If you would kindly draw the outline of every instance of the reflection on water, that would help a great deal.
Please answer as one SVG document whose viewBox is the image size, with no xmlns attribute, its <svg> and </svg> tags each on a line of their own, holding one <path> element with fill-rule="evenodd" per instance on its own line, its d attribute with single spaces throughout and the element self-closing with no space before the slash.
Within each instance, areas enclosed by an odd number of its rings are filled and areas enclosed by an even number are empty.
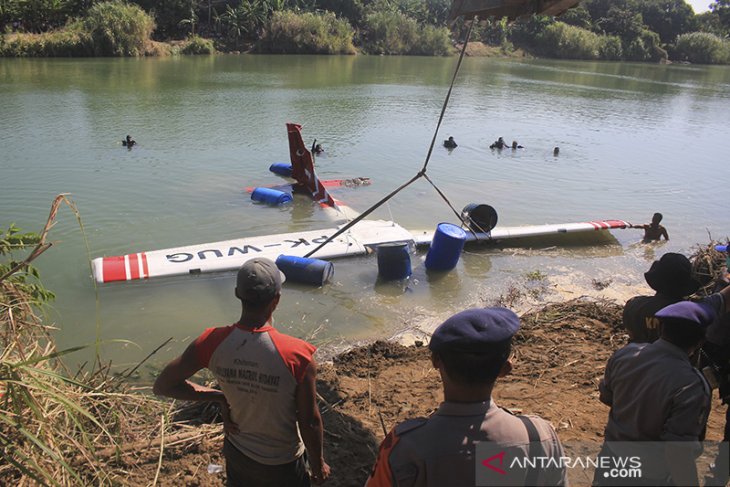
<svg viewBox="0 0 730 487">
<path fill-rule="evenodd" d="M 0 60 L 0 172 L 4 183 L 0 198 L 0 225 L 13 221 L 26 230 L 41 229 L 55 193 L 70 192 L 79 208 L 93 257 L 252 236 L 333 227 L 326 214 L 299 194 L 288 208 L 265 208 L 251 202 L 246 186 L 281 184 L 282 179 L 268 172 L 270 163 L 288 160 L 285 122 L 303 123 L 305 143 L 317 138 L 327 150 L 317 161 L 321 178 L 372 177 L 372 186 L 334 190 L 335 196 L 361 212 L 417 173 L 422 166 L 456 61 L 452 58 L 337 56 L 208 56 L 162 59 Z M 438 276 L 424 271 L 422 251 L 412 256 L 413 277 L 403 283 L 380 283 L 375 255 L 335 261 L 335 281 L 318 290 L 287 282 L 277 321 L 278 327 L 321 344 L 384 335 L 423 319 L 437 320 L 465 307 L 488 304 L 535 270 L 581 294 L 595 280 L 613 280 L 609 292 L 640 283 L 650 262 L 667 251 L 688 252 L 695 243 L 728 235 L 724 198 L 726 182 L 719 172 L 730 146 L 725 136 L 730 90 L 730 67 L 719 67 L 468 58 L 464 61 L 437 141 L 452 135 L 460 145 L 454 152 L 436 146 L 429 164 L 429 175 L 457 209 L 471 203 L 489 203 L 498 210 L 500 226 L 617 218 L 643 224 L 656 211 L 663 212 L 672 240 L 658 245 L 638 245 L 640 229 L 556 239 L 523 240 L 516 245 L 469 246 L 455 270 Z M 233 273 L 226 273 L 101 286 L 97 292 L 102 337 L 133 340 L 140 346 L 105 345 L 105 356 L 119 363 L 135 363 L 170 336 L 176 339 L 154 358 L 161 363 L 204 328 L 237 320 L 240 306 L 233 296 Z M 79 225 L 64 209 L 52 236 L 58 243 L 38 261 L 46 285 L 59 295 L 49 319 L 58 320 L 60 346 L 91 342 L 96 334 L 96 298 Z M 455 218 L 430 185 L 420 179 L 370 217 L 392 219 L 407 228 L 432 230 L 437 223 Z M 526 146 L 520 150 L 489 151 L 488 145 L 500 136 Z M 129 152 L 120 145 L 127 133 L 140 144 Z"/>
</svg>

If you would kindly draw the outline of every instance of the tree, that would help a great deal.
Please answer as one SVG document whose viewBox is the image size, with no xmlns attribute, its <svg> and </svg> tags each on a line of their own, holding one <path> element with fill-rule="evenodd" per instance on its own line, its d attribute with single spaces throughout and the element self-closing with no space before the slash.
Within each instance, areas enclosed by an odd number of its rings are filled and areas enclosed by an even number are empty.
<svg viewBox="0 0 730 487">
<path fill-rule="evenodd" d="M 713 34 L 719 37 L 727 37 L 730 32 L 724 28 L 717 13 L 709 11 L 696 16 L 696 19 L 698 31 Z"/>
<path fill-rule="evenodd" d="M 195 36 L 195 27 L 198 22 L 198 17 L 197 13 L 195 9 L 194 2 L 195 1 L 191 0 L 190 5 L 189 17 L 182 20 L 177 24 L 181 26 L 188 25 L 190 26 L 190 37 Z"/>
<path fill-rule="evenodd" d="M 676 52 L 679 59 L 689 61 L 695 63 L 712 64 L 727 63 L 730 47 L 721 38 L 709 33 L 694 32 L 680 36 L 677 40 Z"/>
<path fill-rule="evenodd" d="M 583 5 L 579 4 L 578 6 L 570 9 L 560 16 L 559 20 L 569 25 L 592 31 L 592 25 L 590 13 Z"/>
<path fill-rule="evenodd" d="M 637 4 L 638 9 L 642 15 L 643 23 L 651 30 L 659 34 L 661 41 L 666 44 L 673 43 L 679 35 L 697 30 L 697 22 L 692 7 L 683 0 L 647 0 Z"/>
<path fill-rule="evenodd" d="M 159 40 L 184 37 L 187 32 L 187 23 L 180 23 L 184 19 L 190 19 L 191 5 L 191 0 L 134 0 L 134 2 L 153 15 L 156 23 L 157 27 L 154 33 L 155 38 Z"/>
<path fill-rule="evenodd" d="M 606 16 L 599 19 L 597 23 L 598 27 L 606 34 L 611 35 L 618 35 L 625 42 L 629 42 L 639 37 L 644 27 L 641 14 L 630 10 L 618 7 L 611 7 L 606 14 Z"/>
<path fill-rule="evenodd" d="M 730 32 L 730 0 L 715 0 L 710 6 L 710 10 L 714 13 L 718 15 L 721 24 L 727 32 Z"/>
<path fill-rule="evenodd" d="M 317 0 L 315 6 L 318 9 L 334 12 L 338 17 L 345 17 L 354 26 L 361 26 L 365 15 L 365 8 L 364 3 L 360 0 Z"/>
<path fill-rule="evenodd" d="M 17 16 L 22 20 L 23 27 L 26 31 L 38 33 L 47 31 L 64 25 L 68 19 L 71 6 L 69 0 L 26 0 L 14 2 Z"/>
<path fill-rule="evenodd" d="M 232 41 L 237 49 L 241 39 L 247 35 L 252 35 L 260 30 L 266 22 L 269 16 L 269 6 L 263 1 L 256 0 L 252 1 L 244 1 L 235 9 L 228 5 L 225 12 L 217 18 L 217 23 L 222 26 L 229 41 Z"/>
<path fill-rule="evenodd" d="M 588 11 L 594 24 L 599 23 L 604 18 L 608 17 L 608 13 L 611 8 L 616 8 L 626 10 L 628 7 L 629 2 L 626 0 L 583 0 L 580 5 Z"/>
</svg>

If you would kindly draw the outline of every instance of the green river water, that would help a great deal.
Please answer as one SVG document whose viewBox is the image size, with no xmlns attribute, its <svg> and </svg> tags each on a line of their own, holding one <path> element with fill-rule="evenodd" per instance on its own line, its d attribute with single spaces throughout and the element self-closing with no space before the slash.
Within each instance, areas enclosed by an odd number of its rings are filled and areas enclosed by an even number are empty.
<svg viewBox="0 0 730 487">
<path fill-rule="evenodd" d="M 371 177 L 372 186 L 338 191 L 335 196 L 362 211 L 411 177 L 422 167 L 457 58 L 221 55 L 154 59 L 0 60 L 0 225 L 14 223 L 26 230 L 41 230 L 54 195 L 69 192 L 78 206 L 93 257 L 332 226 L 323 213 L 304 198 L 283 209 L 252 204 L 244 187 L 279 183 L 281 179 L 267 171 L 270 163 L 289 160 L 285 122 L 301 122 L 306 143 L 317 138 L 327 151 L 316 161 L 321 178 Z M 693 245 L 730 234 L 727 202 L 730 105 L 730 67 L 721 67 L 465 58 L 427 172 L 458 209 L 469 203 L 489 203 L 498 210 L 500 225 L 555 223 L 614 218 L 644 224 L 656 210 L 662 212 L 672 240 L 656 246 L 637 245 L 639 230 L 620 230 L 598 244 L 572 238 L 567 246 L 548 241 L 515 248 L 470 248 L 454 271 L 438 277 L 425 274 L 421 253 L 413 256 L 414 275 L 406 287 L 378 283 L 375 256 L 335 261 L 335 281 L 321 289 L 287 283 L 276 323 L 282 330 L 324 345 L 387 336 L 406 326 L 432 325 L 457 310 L 491 301 L 536 270 L 546 276 L 547 290 L 568 289 L 572 296 L 590 292 L 593 279 L 612 282 L 604 293 L 620 295 L 635 291 L 651 261 L 666 251 L 691 252 Z M 60 347 L 117 339 L 134 343 L 106 342 L 102 354 L 119 366 L 134 364 L 169 337 L 175 339 L 152 359 L 153 366 L 173 356 L 205 327 L 233 323 L 240 309 L 233 295 L 233 273 L 226 273 L 104 285 L 94 290 L 80 226 L 71 212 L 63 208 L 50 237 L 57 244 L 37 261 L 45 285 L 58 295 L 46 319 L 57 324 Z M 412 229 L 433 229 L 437 223 L 456 219 L 431 187 L 421 179 L 374 214 Z M 492 152 L 487 146 L 499 137 L 520 142 L 526 149 Z M 440 141 L 452 134 L 460 146 L 449 154 Z M 140 144 L 129 152 L 120 142 L 129 133 Z"/>
</svg>

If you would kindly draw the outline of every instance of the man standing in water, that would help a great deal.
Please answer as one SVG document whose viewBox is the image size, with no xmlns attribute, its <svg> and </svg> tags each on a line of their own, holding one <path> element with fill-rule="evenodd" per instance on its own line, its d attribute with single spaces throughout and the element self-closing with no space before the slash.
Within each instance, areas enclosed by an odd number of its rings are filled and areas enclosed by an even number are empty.
<svg viewBox="0 0 730 487">
<path fill-rule="evenodd" d="M 664 216 L 660 213 L 655 213 L 650 224 L 636 225 L 632 225 L 631 228 L 637 228 L 644 229 L 644 236 L 642 240 L 643 243 L 647 243 L 653 241 L 659 241 L 663 235 L 665 240 L 669 240 L 668 233 L 665 227 L 659 224 Z"/>
<path fill-rule="evenodd" d="M 304 341 L 278 332 L 272 325 L 272 315 L 279 302 L 283 277 L 273 261 L 257 257 L 245 263 L 238 272 L 235 294 L 242 304 L 242 312 L 239 321 L 229 326 L 206 329 L 181 355 L 165 367 L 153 385 L 155 394 L 183 400 L 217 402 L 221 405 L 225 432 L 224 452 L 228 486 L 279 486 L 305 487 L 311 485 L 307 462 L 312 466 L 311 481 L 319 485 L 328 478 L 330 470 L 323 457 L 323 424 L 316 401 L 316 365 L 313 355 L 315 347 Z M 202 368 L 209 368 L 222 390 L 202 386 L 187 380 Z"/>
</svg>

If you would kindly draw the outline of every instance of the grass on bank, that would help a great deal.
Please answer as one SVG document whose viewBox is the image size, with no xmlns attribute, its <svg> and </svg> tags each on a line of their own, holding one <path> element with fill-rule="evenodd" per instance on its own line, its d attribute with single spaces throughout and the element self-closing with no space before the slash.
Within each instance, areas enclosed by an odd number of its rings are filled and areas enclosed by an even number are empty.
<svg viewBox="0 0 730 487">
<path fill-rule="evenodd" d="M 64 201 L 72 205 L 63 195 L 54 201 L 48 221 L 41 234 L 25 233 L 12 225 L 0 234 L 0 478 L 4 485 L 122 485 L 137 461 L 145 456 L 162 457 L 165 433 L 175 426 L 167 419 L 171 413 L 170 406 L 147 394 L 137 393 L 126 379 L 137 367 L 126 373 L 112 374 L 111 364 L 103 364 L 100 359 L 73 372 L 63 362 L 64 356 L 84 348 L 80 346 L 61 351 L 57 349 L 49 327 L 44 325 L 37 312 L 53 295 L 44 289 L 31 263 L 52 245 L 46 239 L 60 205 Z M 28 256 L 19 262 L 14 259 L 18 253 L 25 253 L 30 249 Z M 178 441 L 186 441 L 186 435 L 175 435 Z"/>
<path fill-rule="evenodd" d="M 292 11 L 278 11 L 273 13 L 266 29 L 257 46 L 258 52 L 288 54 L 355 54 L 356 50 L 353 44 L 354 31 L 350 24 L 345 19 L 337 18 L 333 12 L 315 13 L 296 13 Z"/>
</svg>

